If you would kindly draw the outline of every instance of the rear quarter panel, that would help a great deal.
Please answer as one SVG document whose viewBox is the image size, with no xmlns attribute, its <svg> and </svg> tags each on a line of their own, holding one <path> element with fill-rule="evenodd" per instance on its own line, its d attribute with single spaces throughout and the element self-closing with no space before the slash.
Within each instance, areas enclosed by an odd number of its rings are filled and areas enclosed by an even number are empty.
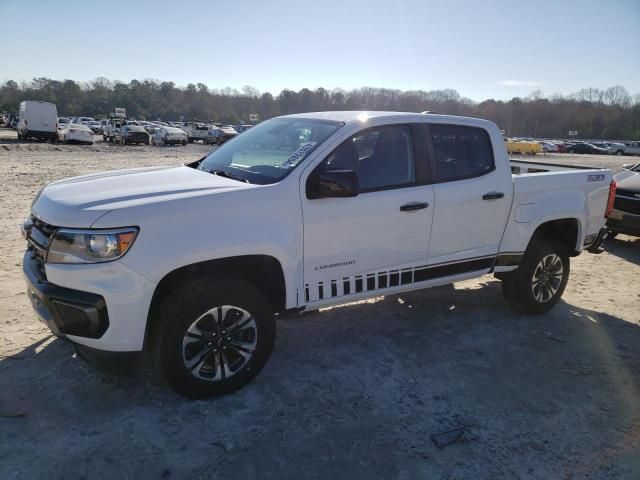
<svg viewBox="0 0 640 480">
<path fill-rule="evenodd" d="M 596 234 L 605 223 L 605 212 L 612 175 L 610 170 L 570 170 L 558 172 L 543 172 L 514 177 L 514 187 L 515 191 L 514 202 L 501 247 L 501 252 L 524 252 L 532 235 L 539 226 L 549 221 L 563 219 L 576 219 L 578 223 L 578 238 L 576 239 L 575 250 L 582 250 L 586 236 Z"/>
</svg>

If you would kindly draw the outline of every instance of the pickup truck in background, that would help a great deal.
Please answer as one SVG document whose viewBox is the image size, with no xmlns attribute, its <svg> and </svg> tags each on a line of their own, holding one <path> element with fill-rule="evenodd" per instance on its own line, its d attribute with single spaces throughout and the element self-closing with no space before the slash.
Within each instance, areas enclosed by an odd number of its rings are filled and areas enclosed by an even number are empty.
<svg viewBox="0 0 640 480">
<path fill-rule="evenodd" d="M 206 144 L 206 142 L 210 126 L 200 123 L 194 122 L 187 122 L 181 127 L 187 134 L 189 143 L 199 140 Z"/>
<path fill-rule="evenodd" d="M 395 294 L 492 274 L 502 281 L 502 292 L 508 303 L 523 314 L 545 314 L 560 300 L 569 278 L 570 259 L 585 250 L 599 254 L 605 234 L 605 218 L 614 205 L 615 185 L 608 169 L 567 167 L 521 161 L 510 162 L 499 128 L 493 122 L 462 117 L 394 112 L 324 112 L 285 116 L 262 122 L 200 160 L 183 166 L 142 168 L 87 175 L 53 182 L 41 190 L 22 229 L 29 246 L 23 258 L 28 295 L 40 319 L 56 334 L 74 343 L 79 354 L 93 364 L 130 366 L 145 351 L 156 369 L 176 391 L 193 399 L 228 393 L 248 384 L 266 364 L 274 345 L 277 317 L 381 295 Z"/>
<path fill-rule="evenodd" d="M 150 137 L 145 128 L 141 126 L 134 120 L 128 120 L 116 117 L 117 118 L 111 118 L 105 129 L 103 131 L 103 141 L 110 141 L 121 145 L 134 144 L 142 144 L 149 145 L 150 141 Z"/>
<path fill-rule="evenodd" d="M 627 145 L 623 144 L 611 144 L 611 153 L 618 155 L 640 155 L 640 141 L 634 141 Z"/>
<path fill-rule="evenodd" d="M 120 117 L 114 117 L 112 116 L 103 127 L 103 140 L 106 142 L 114 142 L 117 134 L 125 121 L 125 119 Z"/>
</svg>

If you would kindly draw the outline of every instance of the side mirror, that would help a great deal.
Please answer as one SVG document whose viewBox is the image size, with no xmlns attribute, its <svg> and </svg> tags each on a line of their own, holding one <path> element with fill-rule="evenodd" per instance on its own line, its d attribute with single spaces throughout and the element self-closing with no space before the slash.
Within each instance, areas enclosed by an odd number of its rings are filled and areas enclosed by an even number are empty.
<svg viewBox="0 0 640 480">
<path fill-rule="evenodd" d="M 336 169 L 330 169 L 321 172 L 311 184 L 312 187 L 308 193 L 308 198 L 330 198 L 353 197 L 357 196 L 359 192 L 359 183 L 357 174 L 354 170 Z"/>
</svg>

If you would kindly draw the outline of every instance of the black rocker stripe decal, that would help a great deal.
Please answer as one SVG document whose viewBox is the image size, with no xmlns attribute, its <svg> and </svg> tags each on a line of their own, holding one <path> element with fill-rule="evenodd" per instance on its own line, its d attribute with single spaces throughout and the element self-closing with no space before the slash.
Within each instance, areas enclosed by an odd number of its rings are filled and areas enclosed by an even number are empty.
<svg viewBox="0 0 640 480">
<path fill-rule="evenodd" d="M 317 286 L 318 298 L 313 301 L 343 296 L 366 291 L 375 291 L 401 285 L 406 285 L 449 276 L 487 269 L 491 269 L 495 266 L 517 265 L 523 254 L 514 253 L 495 256 L 482 257 L 459 262 L 428 266 L 426 265 L 412 268 L 396 269 L 367 274 L 365 278 L 360 274 L 354 276 L 355 288 L 352 289 L 351 277 L 345 277 L 327 282 L 331 289 L 324 288 L 325 282 L 319 282 Z M 309 285 L 305 285 L 305 301 L 310 302 Z M 342 291 L 337 287 L 342 283 Z"/>
</svg>

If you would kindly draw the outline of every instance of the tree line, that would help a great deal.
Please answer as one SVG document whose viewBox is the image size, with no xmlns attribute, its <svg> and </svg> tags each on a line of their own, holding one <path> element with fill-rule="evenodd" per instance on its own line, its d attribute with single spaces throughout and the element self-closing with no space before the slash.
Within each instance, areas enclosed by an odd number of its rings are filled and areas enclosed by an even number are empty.
<svg viewBox="0 0 640 480">
<path fill-rule="evenodd" d="M 249 85 L 239 89 L 212 89 L 201 83 L 179 87 L 173 82 L 162 82 L 151 80 L 136 80 L 126 83 L 100 78 L 84 83 L 71 80 L 57 80 L 41 77 L 20 84 L 10 79 L 0 87 L 0 111 L 17 112 L 21 100 L 42 100 L 55 103 L 61 116 L 81 115 L 105 118 L 116 107 L 126 107 L 128 115 L 140 119 L 177 121 L 180 117 L 191 120 L 237 124 L 248 122 L 249 114 L 254 113 L 262 120 L 281 115 L 311 111 L 336 110 L 363 110 L 430 111 L 435 113 L 470 116 L 492 120 L 510 136 L 549 138 L 566 138 L 569 131 L 578 131 L 578 138 L 603 139 L 640 139 L 640 94 L 632 97 L 623 86 L 614 86 L 607 89 L 585 88 L 573 94 L 544 96 L 541 91 L 535 91 L 525 98 L 515 97 L 507 101 L 490 99 L 478 103 L 463 97 L 453 89 L 403 91 L 395 89 L 365 87 L 352 90 L 316 88 L 296 91 L 285 89 L 275 96 L 268 92 L 262 93 Z"/>
</svg>

